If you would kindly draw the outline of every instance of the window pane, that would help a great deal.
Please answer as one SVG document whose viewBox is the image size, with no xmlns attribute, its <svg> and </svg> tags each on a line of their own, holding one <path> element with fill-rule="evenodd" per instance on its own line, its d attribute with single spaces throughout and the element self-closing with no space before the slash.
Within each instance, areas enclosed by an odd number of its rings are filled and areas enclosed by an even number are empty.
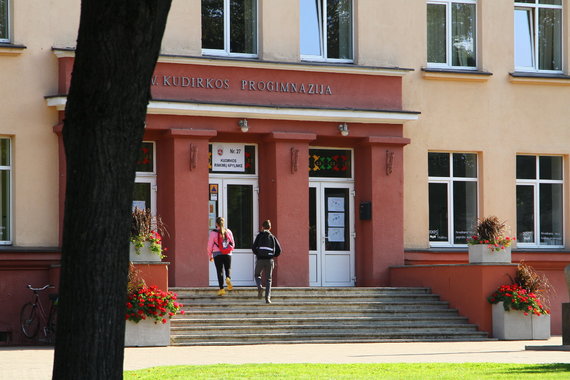
<svg viewBox="0 0 570 380">
<path fill-rule="evenodd" d="M 456 181 L 453 183 L 454 189 L 453 197 L 454 211 L 454 244 L 467 244 L 466 240 L 472 230 L 477 218 L 477 183 L 473 182 Z"/>
<path fill-rule="evenodd" d="M 237 249 L 250 249 L 252 244 L 253 234 L 253 186 L 249 185 L 228 185 L 227 189 L 228 221 L 228 228 L 232 231 Z"/>
<path fill-rule="evenodd" d="M 8 0 L 0 0 L 0 40 L 7 40 L 9 37 L 9 25 L 8 20 L 9 22 L 8 7 Z"/>
<path fill-rule="evenodd" d="M 539 4 L 557 5 L 562 5 L 562 0 L 539 0 Z M 518 2 L 524 2 L 526 1 L 516 0 Z M 528 0 L 528 1 L 533 2 L 535 1 L 532 1 Z"/>
<path fill-rule="evenodd" d="M 539 70 L 562 70 L 561 60 L 562 38 L 562 27 L 561 23 L 562 13 L 561 9 L 539 9 L 539 27 L 538 34 Z"/>
<path fill-rule="evenodd" d="M 300 0 L 300 45 L 302 55 L 311 55 L 322 56 L 321 35 L 322 28 L 321 24 L 322 16 L 321 9 L 319 5 L 320 0 Z"/>
<path fill-rule="evenodd" d="M 352 178 L 351 161 L 351 151 L 347 150 L 323 149 L 309 149 L 309 177 L 330 178 Z"/>
<path fill-rule="evenodd" d="M 309 250 L 313 251 L 317 250 L 317 214 L 316 187 L 310 187 L 309 190 Z"/>
<path fill-rule="evenodd" d="M 10 178 L 10 172 L 7 170 L 2 170 L 0 173 L 0 241 L 9 241 L 11 236 L 10 225 L 11 212 L 10 207 L 10 193 L 11 189 Z"/>
<path fill-rule="evenodd" d="M 533 33 L 532 10 L 528 9 L 515 9 L 515 67 L 533 67 Z"/>
<path fill-rule="evenodd" d="M 534 202 L 534 186 L 529 186 L 517 185 L 516 189 L 517 219 L 517 240 L 521 243 L 534 243 L 535 239 Z"/>
<path fill-rule="evenodd" d="M 447 153 L 428 153 L 428 175 L 431 177 L 450 177 L 450 155 Z"/>
<path fill-rule="evenodd" d="M 516 159 L 516 179 L 536 179 L 536 157 L 532 156 L 518 155 Z"/>
<path fill-rule="evenodd" d="M 150 209 L 152 210 L 153 208 L 151 204 L 151 183 L 135 183 L 134 187 L 133 202 L 133 208 L 137 207 L 141 210 Z"/>
<path fill-rule="evenodd" d="M 9 166 L 11 165 L 10 158 L 11 157 L 10 150 L 10 140 L 8 139 L 0 139 L 0 166 Z"/>
<path fill-rule="evenodd" d="M 446 63 L 446 47 L 447 43 L 446 32 L 446 6 L 442 4 L 427 4 L 427 43 L 428 49 L 427 53 L 428 57 L 428 62 L 433 63 Z"/>
<path fill-rule="evenodd" d="M 325 202 L 324 200 L 325 212 L 325 229 L 326 233 L 325 248 L 328 251 L 346 251 L 350 250 L 349 207 L 349 189 L 343 188 L 339 189 L 333 188 L 326 188 L 324 192 Z M 330 207 L 332 205 L 336 206 L 334 208 Z M 342 208 L 337 206 L 342 205 Z"/>
<path fill-rule="evenodd" d="M 452 66 L 459 66 L 476 67 L 476 9 L 475 4 L 468 4 L 454 3 L 452 7 Z"/>
<path fill-rule="evenodd" d="M 429 183 L 429 240 L 433 242 L 448 242 L 448 197 L 447 184 L 439 183 Z"/>
<path fill-rule="evenodd" d="M 327 0 L 327 58 L 348 59 L 352 59 L 352 10 L 351 8 L 352 0 Z"/>
<path fill-rule="evenodd" d="M 224 50 L 224 0 L 202 0 L 202 48 L 207 49 L 213 49 Z"/>
<path fill-rule="evenodd" d="M 473 178 L 477 178 L 477 158 L 476 154 L 459 154 L 455 153 L 453 156 L 453 176 L 456 177 Z"/>
<path fill-rule="evenodd" d="M 142 146 L 139 152 L 139 155 L 136 166 L 136 172 L 154 172 L 154 143 L 143 142 Z"/>
<path fill-rule="evenodd" d="M 230 51 L 233 53 L 242 53 L 255 54 L 257 51 L 257 8 L 256 6 L 257 0 L 231 0 L 230 5 Z"/>
<path fill-rule="evenodd" d="M 540 179 L 553 180 L 563 180 L 563 164 L 562 157 L 546 156 L 541 156 L 539 159 L 539 165 Z"/>
<path fill-rule="evenodd" d="M 562 218 L 563 211 L 562 204 L 562 184 L 540 184 L 540 211 L 540 243 L 546 245 L 563 245 Z"/>
</svg>

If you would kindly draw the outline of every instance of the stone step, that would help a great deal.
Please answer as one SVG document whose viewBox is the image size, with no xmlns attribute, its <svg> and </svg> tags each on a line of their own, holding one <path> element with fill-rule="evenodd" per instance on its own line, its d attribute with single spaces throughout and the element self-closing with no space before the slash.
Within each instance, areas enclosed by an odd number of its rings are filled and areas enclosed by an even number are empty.
<svg viewBox="0 0 570 380">
<path fill-rule="evenodd" d="M 280 287 L 272 289 L 272 304 L 266 304 L 264 299 L 257 299 L 257 289 L 253 287 L 240 287 L 228 292 L 226 296 L 218 297 L 216 287 L 204 288 L 174 288 L 170 289 L 178 294 L 178 301 L 184 304 L 185 315 L 176 315 L 171 322 L 171 341 L 173 345 L 205 345 L 275 343 L 376 342 L 391 341 L 474 341 L 487 339 L 487 333 L 479 331 L 455 310 L 427 288 L 284 288 Z"/>
</svg>

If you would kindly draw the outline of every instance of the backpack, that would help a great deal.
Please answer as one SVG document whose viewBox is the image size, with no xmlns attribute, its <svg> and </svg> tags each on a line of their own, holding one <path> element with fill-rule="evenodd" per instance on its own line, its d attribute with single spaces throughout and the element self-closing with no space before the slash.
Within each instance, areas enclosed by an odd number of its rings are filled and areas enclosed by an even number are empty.
<svg viewBox="0 0 570 380">
<path fill-rule="evenodd" d="M 215 243 L 218 247 L 220 252 L 223 254 L 228 254 L 232 252 L 234 248 L 233 246 L 233 242 L 228 239 L 227 238 L 228 235 L 226 233 L 226 238 L 223 238 L 221 233 L 217 230 L 218 236 L 217 243 Z"/>
<path fill-rule="evenodd" d="M 260 234 L 256 248 L 256 255 L 260 258 L 269 258 L 278 257 L 281 252 L 278 245 L 276 243 L 275 238 L 271 233 L 266 231 Z"/>
</svg>

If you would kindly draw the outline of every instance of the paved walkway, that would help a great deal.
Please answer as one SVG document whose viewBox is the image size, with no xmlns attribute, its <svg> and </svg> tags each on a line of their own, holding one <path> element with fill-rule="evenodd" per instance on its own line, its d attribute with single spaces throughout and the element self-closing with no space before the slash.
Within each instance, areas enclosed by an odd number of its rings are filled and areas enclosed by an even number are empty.
<svg viewBox="0 0 570 380">
<path fill-rule="evenodd" d="M 532 364 L 545 363 L 570 363 L 570 351 L 527 350 L 525 346 L 534 346 L 561 349 L 562 337 L 554 337 L 546 341 L 506 341 L 431 343 L 371 343 L 349 344 L 310 344 L 189 347 L 131 348 L 125 350 L 124 370 L 130 370 L 169 365 L 190 365 L 228 363 L 232 364 L 253 363 L 391 363 L 436 362 L 458 363 L 469 362 L 524 363 Z M 53 355 L 53 348 L 0 347 L 0 380 L 46 380 L 51 378 Z M 267 351 L 272 353 L 268 358 Z"/>
</svg>

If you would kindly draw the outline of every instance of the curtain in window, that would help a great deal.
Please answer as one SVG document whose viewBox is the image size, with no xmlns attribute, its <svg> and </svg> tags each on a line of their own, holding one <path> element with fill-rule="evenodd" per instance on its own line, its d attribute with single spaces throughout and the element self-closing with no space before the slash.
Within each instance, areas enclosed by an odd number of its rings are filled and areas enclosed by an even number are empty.
<svg viewBox="0 0 570 380">
<path fill-rule="evenodd" d="M 559 9 L 539 9 L 538 49 L 539 53 L 539 70 L 562 70 L 561 61 L 562 31 L 561 10 Z"/>
<path fill-rule="evenodd" d="M 452 53 L 452 66 L 461 66 L 476 67 L 476 53 L 475 49 L 476 43 L 476 9 L 475 4 L 470 4 L 454 3 L 451 8 L 452 12 L 452 45 L 451 49 Z"/>
<path fill-rule="evenodd" d="M 428 62 L 433 63 L 441 63 L 445 64 L 447 62 L 446 55 L 447 36 L 446 29 L 446 6 L 443 4 L 427 4 L 427 28 Z"/>
<path fill-rule="evenodd" d="M 6 40 L 9 38 L 8 27 L 8 0 L 0 0 L 0 40 Z"/>
</svg>

